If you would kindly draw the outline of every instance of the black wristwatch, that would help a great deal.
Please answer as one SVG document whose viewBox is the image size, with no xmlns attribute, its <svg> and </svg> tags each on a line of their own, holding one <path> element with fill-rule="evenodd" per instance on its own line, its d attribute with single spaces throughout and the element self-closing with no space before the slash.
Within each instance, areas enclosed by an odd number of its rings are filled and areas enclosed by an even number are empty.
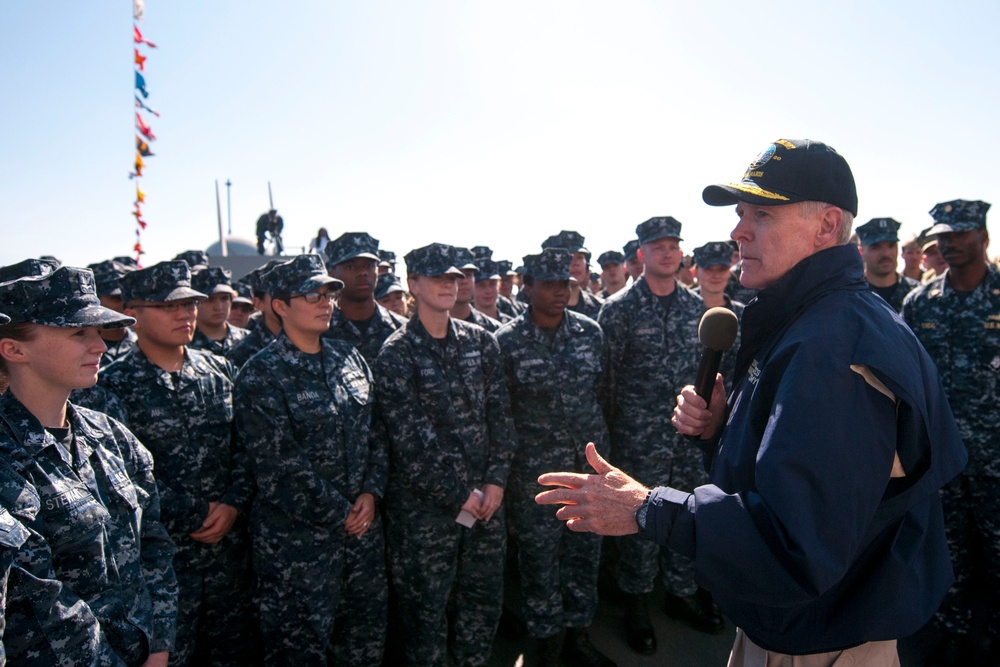
<svg viewBox="0 0 1000 667">
<path fill-rule="evenodd" d="M 641 536 L 645 536 L 646 532 L 646 525 L 650 499 L 652 493 L 652 489 L 649 489 L 642 504 L 637 509 L 634 515 L 638 528 L 638 534 Z"/>
</svg>

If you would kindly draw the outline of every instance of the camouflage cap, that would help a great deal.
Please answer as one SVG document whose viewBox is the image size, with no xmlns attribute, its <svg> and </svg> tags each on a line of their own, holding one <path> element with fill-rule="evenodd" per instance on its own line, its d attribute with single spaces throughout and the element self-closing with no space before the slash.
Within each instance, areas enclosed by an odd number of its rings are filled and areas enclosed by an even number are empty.
<svg viewBox="0 0 1000 667">
<path fill-rule="evenodd" d="M 591 260 L 591 252 L 584 247 L 585 238 L 579 232 L 563 230 L 557 235 L 551 236 L 542 243 L 542 249 L 553 248 L 564 248 L 568 250 L 572 253 L 579 252 L 584 254 L 588 262 Z"/>
<path fill-rule="evenodd" d="M 377 254 L 379 259 L 379 266 L 385 266 L 394 267 L 397 260 L 395 252 L 388 250 L 379 249 Z"/>
<path fill-rule="evenodd" d="M 112 258 L 112 260 L 127 267 L 135 268 L 139 268 L 138 261 L 134 257 L 128 256 L 117 256 Z"/>
<path fill-rule="evenodd" d="M 574 280 L 570 274 L 570 266 L 572 259 L 572 253 L 567 249 L 559 247 L 545 248 L 541 253 L 523 257 L 525 275 L 529 276 L 534 280 L 552 280 L 556 281 L 567 280 Z"/>
<path fill-rule="evenodd" d="M 723 265 L 728 268 L 731 264 L 732 250 L 731 244 L 727 241 L 721 242 L 710 242 L 698 248 L 694 249 L 693 254 L 694 263 L 700 268 L 706 268 L 717 265 Z"/>
<path fill-rule="evenodd" d="M 390 273 L 386 273 L 377 278 L 374 294 L 375 300 L 380 300 L 392 293 L 397 292 L 405 292 L 398 275 Z"/>
<path fill-rule="evenodd" d="M 891 218 L 874 218 L 863 225 L 856 227 L 855 230 L 862 245 L 867 246 L 886 241 L 898 242 L 898 229 L 902 224 Z"/>
<path fill-rule="evenodd" d="M 261 279 L 266 291 L 272 295 L 295 295 L 307 293 L 328 285 L 334 290 L 338 290 L 343 287 L 343 282 L 328 275 L 322 260 L 317 254 L 302 254 L 278 264 L 265 273 Z"/>
<path fill-rule="evenodd" d="M 475 257 L 469 248 L 454 246 L 452 247 L 453 257 L 453 265 L 462 270 L 471 270 L 478 271 L 478 267 L 475 262 Z"/>
<path fill-rule="evenodd" d="M 620 252 L 612 250 L 603 253 L 599 256 L 597 262 L 603 268 L 609 265 L 620 265 L 624 263 L 625 259 L 624 255 Z"/>
<path fill-rule="evenodd" d="M 711 206 L 728 206 L 742 201 L 761 206 L 774 206 L 806 201 L 825 202 L 839 207 L 857 215 L 858 199 L 856 187 L 852 172 L 846 160 L 832 148 L 821 142 L 810 140 L 793 140 L 779 139 L 768 145 L 749 165 L 740 182 L 711 185 L 703 190 L 702 199 Z"/>
<path fill-rule="evenodd" d="M 365 232 L 347 232 L 327 244 L 324 250 L 327 260 L 326 265 L 331 268 L 343 262 L 356 258 L 364 258 L 376 261 L 380 260 L 378 248 L 379 241 Z"/>
<path fill-rule="evenodd" d="M 638 252 L 640 245 L 638 240 L 634 239 L 626 243 L 623 247 L 623 251 L 626 261 L 635 260 L 638 256 Z"/>
<path fill-rule="evenodd" d="M 262 280 L 263 275 L 279 264 L 286 260 L 273 259 L 251 271 L 245 278 L 245 280 L 253 292 L 266 293 L 267 289 Z"/>
<path fill-rule="evenodd" d="M 488 258 L 476 258 L 475 263 L 477 272 L 476 279 L 477 282 L 491 279 L 499 279 L 500 275 L 497 263 Z"/>
<path fill-rule="evenodd" d="M 636 227 L 636 231 L 638 238 L 638 242 L 640 246 L 662 238 L 674 238 L 679 241 L 684 239 L 680 238 L 681 223 L 671 216 L 660 216 L 651 218 Z"/>
<path fill-rule="evenodd" d="M 926 250 L 929 247 L 937 244 L 937 238 L 930 233 L 933 228 L 933 226 L 921 231 L 918 235 L 916 241 L 922 251 Z"/>
<path fill-rule="evenodd" d="M 228 293 L 235 296 L 236 292 L 232 284 L 231 273 L 227 270 L 220 267 L 206 267 L 208 266 L 192 271 L 191 286 L 197 291 L 210 295 L 218 293 Z"/>
<path fill-rule="evenodd" d="M 106 260 L 101 262 L 90 264 L 87 268 L 91 269 L 94 274 L 97 292 L 99 296 L 121 296 L 120 278 L 129 272 L 135 270 L 135 267 L 124 265 L 114 260 Z"/>
<path fill-rule="evenodd" d="M 119 328 L 129 326 L 135 323 L 134 319 L 100 305 L 96 289 L 93 272 L 88 269 L 63 266 L 47 275 L 28 277 L 0 284 L 0 310 L 16 323 L 25 322 L 58 327 L 86 327 Z"/>
<path fill-rule="evenodd" d="M 497 263 L 497 270 L 501 276 L 510 276 L 517 275 L 517 273 L 513 268 L 512 262 L 505 260 L 498 260 Z"/>
<path fill-rule="evenodd" d="M 493 251 L 487 246 L 483 245 L 479 245 L 471 248 L 473 255 L 476 260 L 481 259 L 492 259 Z"/>
<path fill-rule="evenodd" d="M 188 264 L 180 259 L 157 263 L 149 267 L 129 272 L 120 279 L 123 300 L 127 304 L 135 301 L 164 302 L 195 298 L 206 299 L 207 295 L 191 288 L 191 270 Z"/>
<path fill-rule="evenodd" d="M 29 258 L 15 264 L 0 267 L 0 283 L 27 277 L 41 277 L 52 273 L 60 267 L 56 262 L 46 259 L 36 258 Z"/>
<path fill-rule="evenodd" d="M 986 214 L 991 205 L 985 202 L 977 200 L 963 200 L 959 199 L 938 204 L 929 212 L 936 224 L 926 233 L 930 235 L 967 231 L 986 227 Z"/>
<path fill-rule="evenodd" d="M 209 256 L 205 251 L 195 250 L 187 250 L 176 255 L 173 259 L 183 261 L 187 263 L 189 267 L 193 269 L 200 266 L 207 266 L 209 263 Z"/>
<path fill-rule="evenodd" d="M 239 303 L 251 305 L 253 304 L 252 295 L 252 290 L 248 282 L 238 281 L 232 285 L 236 294 L 233 298 L 233 304 L 237 304 Z"/>
<path fill-rule="evenodd" d="M 448 274 L 462 276 L 462 271 L 455 264 L 455 253 L 452 246 L 440 243 L 433 243 L 426 246 L 412 250 L 404 256 L 408 276 L 436 276 Z"/>
</svg>

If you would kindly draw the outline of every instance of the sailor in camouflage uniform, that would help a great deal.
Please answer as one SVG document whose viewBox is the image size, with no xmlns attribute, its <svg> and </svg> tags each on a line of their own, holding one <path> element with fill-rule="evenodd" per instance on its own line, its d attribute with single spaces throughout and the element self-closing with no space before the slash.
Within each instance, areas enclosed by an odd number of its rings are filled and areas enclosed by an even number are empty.
<svg viewBox="0 0 1000 667">
<path fill-rule="evenodd" d="M 474 260 L 477 270 L 475 275 L 474 294 L 474 305 L 477 311 L 503 324 L 513 319 L 512 316 L 500 310 L 499 293 L 500 274 L 498 264 L 489 258 L 478 258 Z"/>
<path fill-rule="evenodd" d="M 375 374 L 378 399 L 391 442 L 390 473 L 385 497 L 389 570 L 399 609 L 405 664 L 423 667 L 458 665 L 486 665 L 501 612 L 506 533 L 501 501 L 516 443 L 498 345 L 491 332 L 448 316 L 456 299 L 458 270 L 451 246 L 435 243 L 406 254 L 409 290 L 418 303 L 417 314 L 387 340 L 376 361 Z M 460 517 L 476 520 L 469 527 L 456 521 Z"/>
<path fill-rule="evenodd" d="M 616 251 L 607 251 L 598 256 L 598 264 L 601 268 L 600 278 L 603 288 L 598 296 L 605 300 L 610 296 L 624 288 L 628 280 L 628 275 L 625 271 L 625 257 L 623 253 Z"/>
<path fill-rule="evenodd" d="M 192 272 L 196 271 L 209 265 L 209 256 L 205 251 L 197 250 L 188 250 L 177 254 L 173 259 L 183 261 L 188 264 Z"/>
<path fill-rule="evenodd" d="M 632 239 L 623 246 L 623 253 L 625 261 L 626 272 L 631 279 L 631 284 L 635 284 L 644 271 L 642 260 L 638 257 L 639 243 L 637 239 Z"/>
<path fill-rule="evenodd" d="M 1000 662 L 1000 499 L 1000 448 L 997 437 L 1000 422 L 1000 272 L 984 258 L 989 239 L 985 216 L 990 204 L 980 201 L 957 200 L 937 204 L 930 212 L 936 223 L 928 232 L 935 237 L 949 268 L 942 274 L 910 293 L 904 301 L 902 314 L 935 363 L 969 456 L 968 465 L 960 476 L 941 491 L 956 580 L 937 615 L 948 635 L 941 651 L 946 654 L 966 649 L 983 625 L 993 648 L 988 664 Z M 972 602 L 979 597 L 985 606 L 984 618 L 974 611 Z M 975 660 L 967 655 L 954 664 L 984 664 L 986 659 Z"/>
<path fill-rule="evenodd" d="M 231 273 L 220 267 L 204 267 L 192 272 L 191 283 L 194 290 L 206 294 L 207 298 L 199 306 L 195 335 L 189 347 L 211 352 L 220 356 L 226 356 L 229 351 L 248 334 L 248 330 L 228 324 L 229 316 L 236 290 L 232 286 Z"/>
<path fill-rule="evenodd" d="M 402 285 L 399 276 L 394 273 L 387 273 L 379 276 L 377 280 L 374 295 L 376 302 L 385 309 L 406 319 L 406 292 Z"/>
<path fill-rule="evenodd" d="M 207 661 L 215 665 L 249 665 L 259 662 L 256 621 L 251 599 L 252 578 L 246 520 L 252 493 L 245 451 L 234 435 L 232 396 L 233 366 L 221 357 L 188 347 L 193 333 L 198 302 L 206 296 L 191 288 L 190 271 L 185 262 L 174 260 L 129 273 L 121 281 L 125 312 L 136 319 L 137 349 L 101 371 L 100 383 L 122 401 L 128 415 L 127 424 L 151 451 L 157 463 L 157 482 L 161 492 L 163 521 L 178 549 L 174 563 L 179 585 L 176 650 L 170 664 L 185 665 Z"/>
<path fill-rule="evenodd" d="M 136 268 L 113 260 L 108 260 L 87 266 L 94 272 L 97 293 L 102 306 L 118 312 L 122 312 L 123 306 L 119 281 L 122 276 Z M 102 356 L 101 363 L 102 368 L 126 354 L 135 347 L 136 336 L 130 328 L 124 327 L 116 329 L 105 329 L 100 332 L 108 348 L 107 352 Z"/>
<path fill-rule="evenodd" d="M 473 307 L 475 285 L 479 268 L 472 253 L 469 249 L 461 247 L 452 247 L 453 256 L 452 264 L 462 272 L 462 277 L 458 278 L 456 302 L 450 313 L 451 318 L 465 321 L 479 326 L 492 333 L 496 332 L 501 326 L 501 322 L 481 312 Z"/>
<path fill-rule="evenodd" d="M 612 387 L 608 416 L 612 459 L 621 469 L 639 471 L 650 484 L 659 479 L 671 479 L 681 488 L 694 488 L 706 480 L 701 451 L 675 432 L 669 424 L 676 394 L 686 385 L 695 381 L 701 350 L 697 330 L 704 308 L 703 300 L 674 279 L 683 256 L 679 245 L 681 224 L 672 217 L 654 217 L 636 227 L 645 273 L 633 286 L 610 297 L 598 318 L 610 347 Z M 659 569 L 667 594 L 667 614 L 683 617 L 701 630 L 721 632 L 722 619 L 694 582 L 691 561 L 634 535 L 618 539 L 620 554 L 618 585 L 628 597 L 625 617 L 627 638 L 631 647 L 644 655 L 656 651 L 656 640 L 649 619 L 647 600 Z"/>
<path fill-rule="evenodd" d="M 510 261 L 502 260 L 497 260 L 497 269 L 500 276 L 499 293 L 497 305 L 499 311 L 508 315 L 514 317 L 526 311 L 527 304 L 516 299 L 512 294 L 514 282 L 517 274 Z"/>
<path fill-rule="evenodd" d="M 9 374 L 10 387 L 0 398 L 0 506 L 7 512 L 2 515 L 4 552 L 14 551 L 3 612 L 5 653 L 11 665 L 92 665 L 111 666 L 166 665 L 169 651 L 173 651 L 177 588 L 171 562 L 175 549 L 160 519 L 159 499 L 151 455 L 124 426 L 104 415 L 66 402 L 71 390 L 96 383 L 100 357 L 105 348 L 98 329 L 131 325 L 132 319 L 100 306 L 91 270 L 63 267 L 45 275 L 0 284 L 0 310 L 10 315 L 13 323 L 0 326 L 0 369 Z"/>
<path fill-rule="evenodd" d="M 589 264 L 591 257 L 591 252 L 584 247 L 584 237 L 577 232 L 563 230 L 559 234 L 551 236 L 542 243 L 542 249 L 557 247 L 565 248 L 572 253 L 571 275 L 576 282 L 571 284 L 571 293 L 568 308 L 574 311 L 596 320 L 600 311 L 603 301 L 588 290 L 590 273 Z"/>
<path fill-rule="evenodd" d="M 395 331 L 405 324 L 406 318 L 385 309 L 376 302 L 374 292 L 377 279 L 378 247 L 379 241 L 364 232 L 348 232 L 327 244 L 325 251 L 330 275 L 344 285 L 338 294 L 338 303 L 333 313 L 330 326 L 323 336 L 336 340 L 343 340 L 357 348 L 369 365 L 373 364 L 384 341 Z"/>
<path fill-rule="evenodd" d="M 308 253 L 276 266 L 262 277 L 284 326 L 276 340 L 242 367 L 235 388 L 237 424 L 252 461 L 257 490 L 251 524 L 259 608 L 267 665 L 378 665 L 382 658 L 386 618 L 386 573 L 382 525 L 376 507 L 384 492 L 387 464 L 386 439 L 372 419 L 374 396 L 370 371 L 357 349 L 351 343 L 320 337 L 330 325 L 333 295 L 343 283 L 327 275 L 320 256 Z"/>
<path fill-rule="evenodd" d="M 866 280 L 874 293 L 882 297 L 897 313 L 901 311 L 903 300 L 908 293 L 918 286 L 919 282 L 897 272 L 899 257 L 898 240 L 898 231 L 900 223 L 891 218 L 875 218 L 855 229 L 860 241 Z"/>
<path fill-rule="evenodd" d="M 607 349 L 601 329 L 594 321 L 566 309 L 569 294 L 571 253 L 563 248 L 550 248 L 537 255 L 525 257 L 525 288 L 531 292 L 532 303 L 528 311 L 500 329 L 497 335 L 510 397 L 518 444 L 507 485 L 506 502 L 510 533 L 517 545 L 521 586 L 524 599 L 522 613 L 529 635 L 538 640 L 539 665 L 558 665 L 560 649 L 567 664 L 602 666 L 614 664 L 591 644 L 586 631 L 594 619 L 598 602 L 597 583 L 601 538 L 594 534 L 572 532 L 547 508 L 533 501 L 539 490 L 538 475 L 553 469 L 586 472 L 585 444 L 593 441 L 601 452 L 608 452 L 608 436 L 603 413 L 606 373 Z"/>
<path fill-rule="evenodd" d="M 234 295 L 228 321 L 229 324 L 238 328 L 247 329 L 249 324 L 251 315 L 255 312 L 252 295 L 252 289 L 245 279 L 233 282 Z"/>
<path fill-rule="evenodd" d="M 730 261 L 733 247 L 730 242 L 717 241 L 708 243 L 694 250 L 693 255 L 698 286 L 693 291 L 703 298 L 705 310 L 716 307 L 724 307 L 730 310 L 741 320 L 745 305 L 732 299 L 725 291 L 730 274 Z M 727 389 L 732 388 L 736 363 L 736 358 L 740 345 L 739 331 L 737 331 L 737 338 L 730 348 L 723 354 L 719 372 L 721 373 Z"/>
<path fill-rule="evenodd" d="M 255 354 L 261 350 L 274 340 L 281 327 L 280 322 L 271 309 L 271 298 L 263 283 L 262 276 L 273 267 L 280 264 L 283 260 L 271 260 L 250 273 L 247 280 L 251 289 L 255 307 L 258 311 L 251 319 L 251 323 L 257 322 L 249 328 L 249 333 L 240 341 L 233 346 L 226 357 L 238 369 Z"/>
</svg>

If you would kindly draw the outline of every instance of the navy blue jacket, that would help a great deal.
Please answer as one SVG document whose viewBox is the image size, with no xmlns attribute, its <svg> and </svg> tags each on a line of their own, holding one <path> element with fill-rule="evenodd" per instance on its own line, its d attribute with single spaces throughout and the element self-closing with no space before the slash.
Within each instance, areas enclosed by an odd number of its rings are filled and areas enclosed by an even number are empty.
<svg viewBox="0 0 1000 667">
<path fill-rule="evenodd" d="M 803 654 L 838 650 L 865 642 L 905 637 L 920 628 L 935 611 L 953 579 L 937 490 L 962 470 L 967 456 L 933 363 L 901 318 L 881 299 L 867 290 L 861 261 L 854 246 L 838 246 L 808 257 L 746 307 L 727 424 L 714 452 L 709 484 L 689 494 L 665 487 L 655 490 L 647 519 L 647 536 L 695 559 L 697 581 L 712 592 L 721 608 L 759 646 L 782 653 Z"/>
</svg>

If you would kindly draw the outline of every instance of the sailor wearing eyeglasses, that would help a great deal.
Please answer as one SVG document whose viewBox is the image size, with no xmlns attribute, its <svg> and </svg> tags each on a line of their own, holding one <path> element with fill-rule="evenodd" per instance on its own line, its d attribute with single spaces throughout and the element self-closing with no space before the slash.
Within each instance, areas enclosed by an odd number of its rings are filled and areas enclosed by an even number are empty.
<svg viewBox="0 0 1000 667">
<path fill-rule="evenodd" d="M 191 288 L 191 272 L 187 263 L 175 259 L 129 273 L 120 280 L 126 315 L 136 319 L 137 348 L 100 372 L 100 384 L 119 398 L 126 411 L 126 424 L 153 453 L 162 509 L 162 519 L 178 548 L 174 563 L 179 585 L 176 646 L 170 663 L 185 666 L 196 655 L 215 665 L 260 665 L 257 624 L 252 599 L 252 575 L 246 519 L 251 497 L 251 484 L 245 451 L 234 435 L 232 392 L 235 367 L 223 358 L 189 346 L 194 333 L 198 307 L 206 295 Z"/>
<path fill-rule="evenodd" d="M 328 275 L 318 254 L 303 254 L 274 267 L 261 277 L 283 327 L 273 342 L 246 362 L 237 378 L 235 396 L 237 427 L 252 462 L 257 490 L 252 513 L 251 528 L 265 663 L 269 665 L 381 665 L 386 623 L 387 590 L 382 526 L 376 504 L 384 494 L 388 454 L 384 436 L 372 417 L 374 397 L 371 372 L 360 353 L 351 343 L 323 337 L 330 325 L 334 295 L 344 283 Z"/>
</svg>

